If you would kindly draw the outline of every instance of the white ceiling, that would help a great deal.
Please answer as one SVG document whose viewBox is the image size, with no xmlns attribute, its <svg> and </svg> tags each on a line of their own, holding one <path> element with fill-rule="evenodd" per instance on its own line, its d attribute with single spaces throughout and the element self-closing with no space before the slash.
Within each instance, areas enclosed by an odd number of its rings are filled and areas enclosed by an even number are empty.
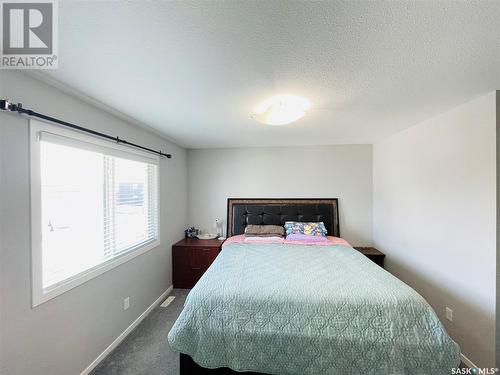
<svg viewBox="0 0 500 375">
<path fill-rule="evenodd" d="M 59 69 L 45 74 L 159 131 L 184 146 L 192 148 L 353 143 L 371 143 L 457 105 L 500 87 L 500 1 L 424 1 L 412 2 L 330 1 L 318 2 L 296 1 L 82 1 L 60 1 L 60 22 Z M 250 119 L 250 114 L 259 101 L 276 94 L 295 94 L 307 97 L 314 105 L 306 117 L 288 126 L 276 127 L 262 125 Z"/>
</svg>

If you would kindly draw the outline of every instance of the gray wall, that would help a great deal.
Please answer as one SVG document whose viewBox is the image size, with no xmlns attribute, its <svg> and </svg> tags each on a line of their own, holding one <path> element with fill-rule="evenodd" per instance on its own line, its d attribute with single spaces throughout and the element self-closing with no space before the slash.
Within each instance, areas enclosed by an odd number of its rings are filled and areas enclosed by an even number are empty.
<svg viewBox="0 0 500 375">
<path fill-rule="evenodd" d="M 216 217 L 226 220 L 227 198 L 339 198 L 340 224 L 341 235 L 353 245 L 370 245 L 372 240 L 372 145 L 334 145 L 332 146 L 314 146 L 220 149 L 188 150 L 189 192 L 189 223 L 202 229 L 213 232 L 213 223 Z"/>
<path fill-rule="evenodd" d="M 500 203 L 500 152 L 500 89 L 496 93 L 496 160 L 497 194 L 497 205 L 496 203 L 497 211 L 497 240 L 496 245 L 497 249 L 497 264 L 496 262 L 497 269 L 496 292 L 496 367 L 500 367 L 500 271 Z"/>
<path fill-rule="evenodd" d="M 461 346 L 462 352 L 479 367 L 495 367 L 495 315 L 496 211 L 495 128 L 496 124 L 495 93 L 491 93 L 417 125 L 374 145 L 373 155 L 374 191 L 374 241 L 376 246 L 386 253 L 387 269 L 421 293 L 433 307 L 453 339 Z M 454 309 L 454 322 L 445 319 L 445 306 Z"/>
<path fill-rule="evenodd" d="M 56 117 L 80 124 L 158 149 L 167 150 L 173 154 L 173 159 L 161 161 L 161 242 L 160 246 L 81 285 L 33 309 L 30 300 L 30 230 L 28 135 L 28 122 L 26 118 L 13 114 L 0 113 L 0 187 L 1 231 L 0 252 L 1 272 L 0 277 L 1 293 L 0 328 L 1 332 L 0 373 L 12 375 L 17 374 L 78 374 L 83 370 L 154 301 L 171 285 L 171 244 L 181 238 L 186 224 L 187 198 L 187 178 L 186 151 L 154 134 L 148 132 L 66 94 L 46 84 L 18 72 L 0 71 L 0 96 L 22 102 L 25 106 Z M 130 296 L 131 306 L 127 311 L 123 311 L 123 298 Z"/>
</svg>

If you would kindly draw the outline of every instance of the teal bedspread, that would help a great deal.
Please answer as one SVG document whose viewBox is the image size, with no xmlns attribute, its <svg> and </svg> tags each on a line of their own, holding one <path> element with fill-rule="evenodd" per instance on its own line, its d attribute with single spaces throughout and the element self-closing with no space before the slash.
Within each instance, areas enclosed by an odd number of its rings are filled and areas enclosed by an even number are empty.
<svg viewBox="0 0 500 375">
<path fill-rule="evenodd" d="M 188 354 L 199 364 L 207 368 L 229 367 L 237 371 L 252 371 L 271 374 L 343 374 L 450 374 L 452 368 L 459 365 L 459 348 L 449 337 L 435 313 L 425 300 L 410 287 L 348 246 L 309 246 L 274 244 L 233 244 L 226 245 L 215 261 L 188 295 L 184 308 L 167 337 L 171 346 L 180 352 Z"/>
</svg>

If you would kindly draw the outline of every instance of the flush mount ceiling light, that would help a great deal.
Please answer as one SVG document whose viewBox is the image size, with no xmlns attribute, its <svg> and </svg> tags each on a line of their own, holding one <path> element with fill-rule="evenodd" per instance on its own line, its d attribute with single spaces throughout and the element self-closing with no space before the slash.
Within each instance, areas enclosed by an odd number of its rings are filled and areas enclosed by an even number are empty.
<svg viewBox="0 0 500 375">
<path fill-rule="evenodd" d="M 255 112 L 251 117 L 261 123 L 269 125 L 285 125 L 296 121 L 304 116 L 310 107 L 310 102 L 306 99 L 300 96 L 286 95 L 278 95 L 269 98 L 259 104 Z"/>
</svg>

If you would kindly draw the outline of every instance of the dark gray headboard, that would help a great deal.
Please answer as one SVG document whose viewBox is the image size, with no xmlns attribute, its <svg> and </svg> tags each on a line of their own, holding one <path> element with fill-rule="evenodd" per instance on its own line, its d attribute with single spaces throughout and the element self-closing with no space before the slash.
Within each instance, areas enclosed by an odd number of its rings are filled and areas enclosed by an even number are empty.
<svg viewBox="0 0 500 375">
<path fill-rule="evenodd" d="M 282 225 L 287 221 L 310 222 L 324 222 L 329 235 L 340 237 L 338 205 L 338 199 L 304 199 L 300 198 L 294 199 L 261 199 L 255 198 L 249 199 L 229 198 L 227 206 L 227 236 L 243 234 L 247 225 L 252 224 L 262 225 L 263 224 Z"/>
</svg>

